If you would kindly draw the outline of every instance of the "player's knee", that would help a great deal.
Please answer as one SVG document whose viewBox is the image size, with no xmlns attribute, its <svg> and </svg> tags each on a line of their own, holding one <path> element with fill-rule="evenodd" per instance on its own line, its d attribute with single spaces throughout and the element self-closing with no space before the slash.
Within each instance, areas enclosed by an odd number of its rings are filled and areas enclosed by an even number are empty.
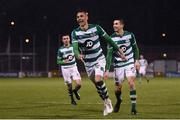
<svg viewBox="0 0 180 120">
<path fill-rule="evenodd" d="M 121 84 L 117 82 L 115 84 L 115 91 L 121 91 L 122 87 L 122 84 Z"/>
<path fill-rule="evenodd" d="M 95 81 L 98 82 L 102 80 L 102 77 L 100 75 L 96 75 L 95 77 Z"/>
<path fill-rule="evenodd" d="M 130 89 L 134 89 L 135 88 L 135 84 L 134 79 L 131 79 L 128 81 Z"/>
</svg>

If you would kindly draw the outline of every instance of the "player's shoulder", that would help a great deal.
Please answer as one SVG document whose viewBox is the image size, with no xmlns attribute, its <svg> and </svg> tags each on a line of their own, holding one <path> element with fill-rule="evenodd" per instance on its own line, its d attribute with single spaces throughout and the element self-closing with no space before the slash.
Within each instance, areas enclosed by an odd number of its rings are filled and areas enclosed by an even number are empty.
<svg viewBox="0 0 180 120">
<path fill-rule="evenodd" d="M 78 31 L 80 31 L 80 27 L 75 28 L 72 32 L 72 33 Z"/>
<path fill-rule="evenodd" d="M 64 48 L 63 46 L 60 46 L 59 49 L 60 50 Z"/>
<path fill-rule="evenodd" d="M 117 35 L 115 32 L 111 34 L 110 37 L 116 37 Z"/>
<path fill-rule="evenodd" d="M 126 35 L 134 35 L 133 32 L 132 32 L 125 30 L 124 33 Z"/>
</svg>

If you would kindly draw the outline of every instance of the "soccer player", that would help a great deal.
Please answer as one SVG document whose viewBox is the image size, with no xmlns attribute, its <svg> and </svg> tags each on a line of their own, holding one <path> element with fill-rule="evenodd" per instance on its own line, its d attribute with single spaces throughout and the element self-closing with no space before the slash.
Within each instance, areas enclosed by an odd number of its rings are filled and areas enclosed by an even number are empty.
<svg viewBox="0 0 180 120">
<path fill-rule="evenodd" d="M 76 17 L 77 22 L 79 25 L 79 27 L 73 30 L 72 33 L 72 41 L 76 57 L 84 62 L 85 68 L 88 75 L 88 76 L 94 84 L 100 97 L 101 97 L 104 102 L 104 109 L 103 114 L 104 116 L 107 115 L 113 111 L 113 107 L 112 106 L 111 101 L 108 94 L 107 88 L 103 80 L 102 80 L 104 73 L 105 69 L 106 61 L 105 57 L 102 51 L 102 49 L 100 43 L 100 37 L 103 37 L 105 41 L 103 42 L 106 42 L 113 46 L 116 51 L 119 51 L 119 55 L 124 59 L 125 59 L 125 57 L 122 52 L 120 48 L 115 44 L 110 37 L 99 25 L 93 24 L 88 24 L 88 12 L 84 10 L 81 10 L 77 12 Z"/>
<path fill-rule="evenodd" d="M 147 81 L 148 83 L 149 81 L 149 80 L 146 76 L 146 72 L 148 65 L 148 63 L 146 59 L 145 60 L 143 55 L 140 55 L 140 59 L 139 60 L 140 66 L 139 73 L 140 77 L 139 82 L 141 82 L 141 78 L 144 77 Z"/>
<path fill-rule="evenodd" d="M 132 106 L 131 110 L 131 114 L 137 114 L 136 105 L 136 91 L 135 84 L 136 72 L 136 68 L 139 68 L 139 60 L 138 62 L 139 56 L 139 51 L 134 34 L 130 32 L 126 31 L 124 31 L 124 23 L 123 19 L 118 19 L 113 21 L 113 27 L 115 32 L 111 35 L 112 40 L 118 44 L 118 47 L 122 49 L 124 53 L 127 60 L 125 61 L 121 59 L 118 55 L 116 51 L 113 51 L 113 49 L 111 45 L 110 44 L 108 50 L 107 54 L 107 58 L 106 71 L 104 75 L 105 79 L 107 79 L 108 73 L 110 69 L 111 63 L 112 62 L 114 66 L 115 80 L 115 95 L 117 100 L 115 105 L 114 108 L 114 112 L 118 112 L 122 101 L 121 95 L 122 93 L 121 88 L 122 90 L 122 85 L 125 78 L 126 77 L 128 81 L 130 90 L 130 97 Z"/>
<path fill-rule="evenodd" d="M 81 87 L 81 77 L 77 68 L 76 64 L 76 60 L 75 60 L 73 48 L 71 44 L 70 43 L 70 36 L 68 35 L 64 35 L 63 34 L 62 39 L 63 46 L 62 46 L 58 49 L 57 58 L 57 65 L 58 63 L 61 67 L 62 74 L 66 85 L 67 85 L 68 89 L 68 92 L 71 99 L 71 103 L 72 105 L 76 105 L 77 104 L 75 100 L 74 101 L 73 92 L 75 95 L 76 99 L 80 100 L 80 96 L 78 92 L 78 91 Z M 75 80 L 76 84 L 75 89 L 72 89 L 72 80 Z"/>
</svg>

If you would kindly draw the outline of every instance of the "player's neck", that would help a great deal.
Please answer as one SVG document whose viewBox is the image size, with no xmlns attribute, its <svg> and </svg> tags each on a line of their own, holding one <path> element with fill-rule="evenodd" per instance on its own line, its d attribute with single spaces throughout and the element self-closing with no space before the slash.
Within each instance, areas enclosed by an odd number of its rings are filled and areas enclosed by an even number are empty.
<svg viewBox="0 0 180 120">
<path fill-rule="evenodd" d="M 64 44 L 65 47 L 69 47 L 71 45 L 69 44 Z"/>
<path fill-rule="evenodd" d="M 122 36 L 124 35 L 124 30 L 123 29 L 118 31 L 117 30 L 116 34 Z"/>
<path fill-rule="evenodd" d="M 85 31 L 87 30 L 89 26 L 88 23 L 82 26 L 80 26 L 81 29 Z"/>
</svg>

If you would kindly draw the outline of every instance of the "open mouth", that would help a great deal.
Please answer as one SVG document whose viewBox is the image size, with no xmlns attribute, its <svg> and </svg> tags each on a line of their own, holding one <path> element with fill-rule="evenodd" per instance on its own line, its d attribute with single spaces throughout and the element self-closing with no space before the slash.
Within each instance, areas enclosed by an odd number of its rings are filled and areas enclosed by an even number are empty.
<svg viewBox="0 0 180 120">
<path fill-rule="evenodd" d="M 82 20 L 78 20 L 78 23 L 82 23 L 84 21 Z"/>
</svg>

